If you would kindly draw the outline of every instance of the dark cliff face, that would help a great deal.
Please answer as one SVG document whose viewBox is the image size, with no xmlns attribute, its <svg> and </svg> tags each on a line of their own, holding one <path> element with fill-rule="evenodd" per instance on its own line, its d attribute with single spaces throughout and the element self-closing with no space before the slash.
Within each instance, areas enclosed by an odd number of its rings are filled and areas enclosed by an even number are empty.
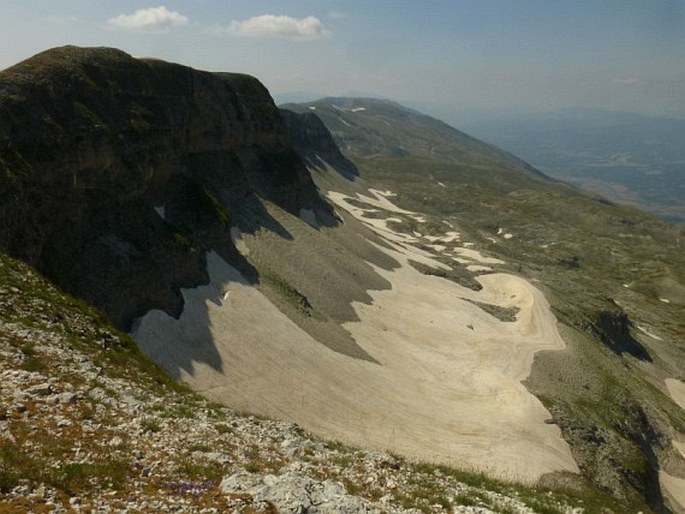
<svg viewBox="0 0 685 514">
<path fill-rule="evenodd" d="M 343 155 L 333 139 L 332 135 L 318 116 L 312 112 L 305 112 L 299 113 L 286 109 L 281 109 L 281 114 L 286 125 L 291 146 L 299 153 L 309 166 L 316 168 L 325 166 L 326 162 L 348 179 L 353 179 L 360 174 L 355 165 Z"/>
<path fill-rule="evenodd" d="M 258 194 L 294 213 L 305 207 L 325 208 L 301 159 L 289 145 L 284 123 L 267 90 L 254 78 L 239 74 L 210 73 L 156 60 L 139 60 L 115 49 L 63 47 L 43 52 L 0 73 L 0 248 L 30 263 L 68 291 L 103 309 L 118 327 L 128 328 L 134 318 L 155 307 L 177 315 L 183 306 L 178 290 L 205 281 L 204 254 L 212 248 L 228 259 L 240 260 L 228 236 L 233 209 Z"/>
</svg>

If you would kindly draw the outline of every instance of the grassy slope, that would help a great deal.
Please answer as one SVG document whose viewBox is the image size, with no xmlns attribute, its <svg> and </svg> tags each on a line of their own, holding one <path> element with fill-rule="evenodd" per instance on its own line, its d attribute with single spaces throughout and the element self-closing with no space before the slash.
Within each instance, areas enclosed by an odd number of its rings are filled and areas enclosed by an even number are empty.
<svg viewBox="0 0 685 514">
<path fill-rule="evenodd" d="M 656 473 L 660 465 L 676 473 L 683 465 L 669 441 L 679 433 L 685 433 L 685 414 L 668 397 L 663 380 L 671 376 L 682 380 L 685 367 L 685 260 L 680 241 L 685 235 L 683 227 L 671 225 L 631 209 L 613 205 L 543 177 L 522 162 L 487 145 L 475 141 L 436 120 L 384 101 L 339 99 L 328 99 L 305 106 L 290 106 L 300 112 L 313 105 L 347 157 L 359 167 L 361 176 L 379 189 L 387 188 L 399 194 L 396 204 L 428 214 L 435 227 L 448 220 L 480 248 L 505 259 L 511 271 L 540 282 L 563 325 L 569 352 L 541 354 L 526 385 L 544 401 L 572 446 L 580 467 L 597 484 L 638 509 L 645 498 L 657 510 L 661 502 Z M 641 360 L 627 353 L 615 354 L 599 340 L 594 329 L 601 312 L 622 313 L 626 313 L 633 325 L 627 336 L 643 346 L 652 361 Z M 635 327 L 640 326 L 660 337 L 662 341 L 646 336 Z M 500 227 L 515 236 L 508 240 L 497 236 Z"/>
</svg>

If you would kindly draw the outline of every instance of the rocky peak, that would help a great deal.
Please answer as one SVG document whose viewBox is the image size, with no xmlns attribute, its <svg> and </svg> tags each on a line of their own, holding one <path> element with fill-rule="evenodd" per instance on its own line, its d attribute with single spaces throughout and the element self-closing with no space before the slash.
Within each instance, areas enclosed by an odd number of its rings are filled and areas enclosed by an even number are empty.
<svg viewBox="0 0 685 514">
<path fill-rule="evenodd" d="M 118 49 L 63 47 L 45 51 L 0 73 L 0 216 L 0 247 L 40 269 L 59 285 L 106 311 L 117 326 L 127 329 L 132 319 L 154 307 L 177 313 L 183 304 L 177 289 L 205 281 L 204 252 L 212 247 L 230 260 L 235 253 L 227 229 L 234 210 L 257 194 L 296 214 L 302 208 L 326 209 L 302 161 L 289 145 L 284 123 L 267 90 L 256 78 L 239 74 L 205 72 L 157 60 L 136 59 Z"/>
</svg>

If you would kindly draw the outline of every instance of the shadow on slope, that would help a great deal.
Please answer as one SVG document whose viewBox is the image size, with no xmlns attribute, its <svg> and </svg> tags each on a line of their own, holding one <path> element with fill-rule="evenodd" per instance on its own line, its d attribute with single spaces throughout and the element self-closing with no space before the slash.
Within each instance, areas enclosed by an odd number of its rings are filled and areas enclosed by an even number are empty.
<svg viewBox="0 0 685 514">
<path fill-rule="evenodd" d="M 310 169 L 323 170 L 328 165 L 332 167 L 342 176 L 351 181 L 355 180 L 359 175 L 359 171 L 354 163 L 344 156 L 333 139 L 332 135 L 318 116 L 313 112 L 296 112 L 282 108 L 280 112 L 285 122 L 291 146 L 296 150 Z"/>
</svg>

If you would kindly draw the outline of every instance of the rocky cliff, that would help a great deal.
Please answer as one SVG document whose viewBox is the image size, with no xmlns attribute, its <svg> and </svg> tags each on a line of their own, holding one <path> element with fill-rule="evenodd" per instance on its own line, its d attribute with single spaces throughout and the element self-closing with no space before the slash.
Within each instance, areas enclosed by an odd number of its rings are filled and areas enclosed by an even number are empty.
<svg viewBox="0 0 685 514">
<path fill-rule="evenodd" d="M 128 328 L 132 319 L 155 307 L 176 315 L 183 305 L 178 290 L 205 281 L 204 251 L 214 249 L 231 261 L 239 260 L 226 229 L 235 206 L 258 195 L 293 213 L 302 208 L 325 208 L 302 161 L 288 145 L 285 125 L 267 90 L 255 78 L 237 74 L 204 72 L 156 60 L 141 60 L 115 49 L 63 47 L 43 52 L 0 73 L 0 248 L 38 268 L 59 285 L 104 310 L 118 327 Z"/>
<path fill-rule="evenodd" d="M 290 143 L 295 150 L 303 157 L 308 166 L 315 168 L 325 167 L 327 163 L 349 179 L 354 179 L 359 173 L 354 163 L 344 156 L 335 142 L 331 134 L 319 117 L 313 112 L 306 112 L 298 113 L 285 109 L 281 109 L 281 114 L 286 124 Z"/>
</svg>

